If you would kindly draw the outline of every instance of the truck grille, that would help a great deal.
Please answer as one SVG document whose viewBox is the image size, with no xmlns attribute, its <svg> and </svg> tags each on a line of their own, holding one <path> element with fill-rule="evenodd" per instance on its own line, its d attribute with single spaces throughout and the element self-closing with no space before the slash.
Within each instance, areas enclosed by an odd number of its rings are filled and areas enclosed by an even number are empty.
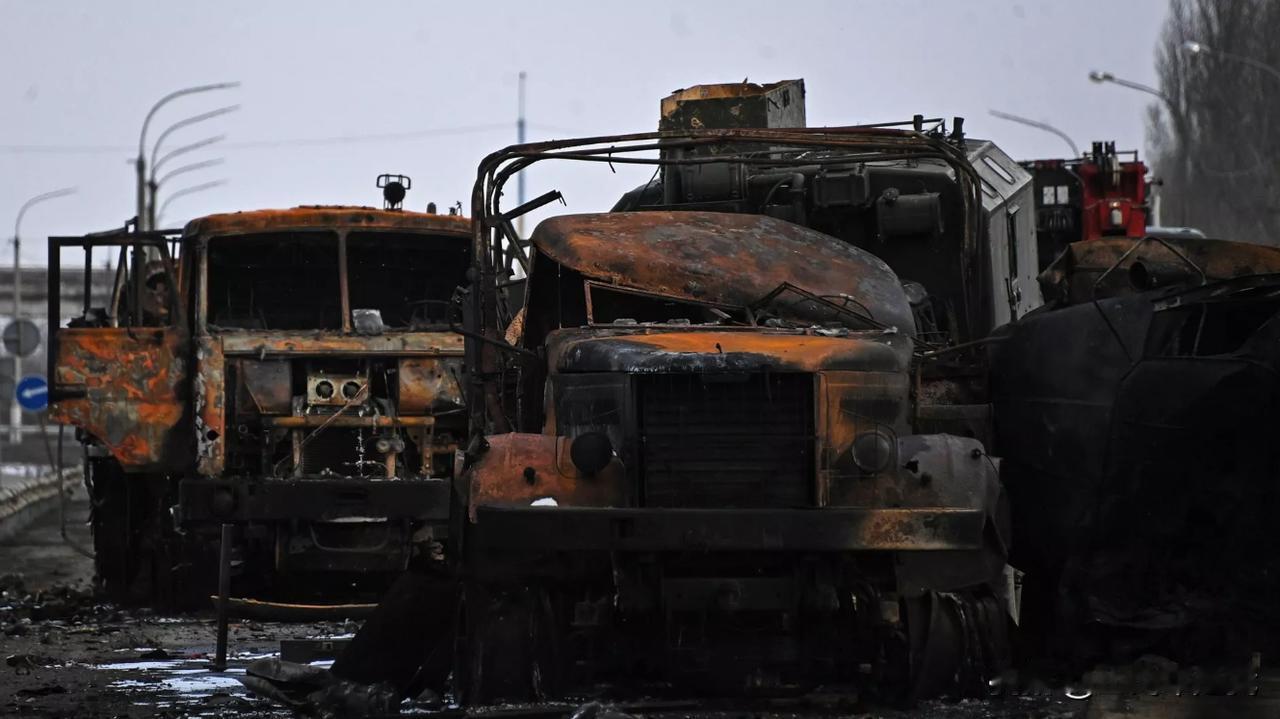
<svg viewBox="0 0 1280 719">
<path fill-rule="evenodd" d="M 644 375 L 636 378 L 640 425 L 644 504 L 657 507 L 744 508 L 812 506 L 814 447 L 813 377 L 806 374 L 681 375 Z"/>
</svg>

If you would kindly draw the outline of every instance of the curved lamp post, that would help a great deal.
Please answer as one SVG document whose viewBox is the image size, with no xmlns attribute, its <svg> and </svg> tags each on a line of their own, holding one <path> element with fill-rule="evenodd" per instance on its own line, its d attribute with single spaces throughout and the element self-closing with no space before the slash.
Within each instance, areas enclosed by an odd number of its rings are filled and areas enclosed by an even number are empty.
<svg viewBox="0 0 1280 719">
<path fill-rule="evenodd" d="M 1080 153 L 1076 145 L 1070 136 L 1063 131 L 1049 124 L 1024 117 L 991 109 L 988 114 L 998 118 L 1033 127 L 1055 135 L 1067 143 L 1071 150 L 1073 158 L 1079 157 Z"/>
<path fill-rule="evenodd" d="M 1110 83 L 1134 90 L 1152 95 L 1162 100 L 1167 106 L 1172 107 L 1171 101 L 1169 97 L 1155 88 L 1147 85 L 1119 78 L 1110 72 L 1093 70 L 1089 74 L 1089 80 L 1097 84 Z"/>
<path fill-rule="evenodd" d="M 147 206 L 146 141 L 147 130 L 151 121 L 160 108 L 175 99 L 193 94 L 238 87 L 240 82 L 223 82 L 185 88 L 174 91 L 164 96 L 151 107 L 144 119 L 139 137 L 138 150 L 135 166 L 136 170 L 137 196 L 137 226 L 139 230 L 147 230 L 148 218 Z"/>
<path fill-rule="evenodd" d="M 164 202 L 160 205 L 157 214 L 157 218 L 163 218 L 165 211 L 172 202 L 182 197 L 204 191 L 223 185 L 227 184 L 227 179 L 220 179 L 183 188 L 176 191 L 167 197 Z"/>
<path fill-rule="evenodd" d="M 1268 73 L 1276 79 L 1280 81 L 1280 69 L 1256 59 L 1228 51 L 1212 48 L 1196 41 L 1187 41 L 1182 44 L 1182 49 L 1193 55 L 1215 55 L 1245 64 Z"/>
<path fill-rule="evenodd" d="M 68 187 L 36 195 L 22 204 L 15 219 L 13 244 L 14 251 L 13 266 L 13 291 L 12 320 L 17 320 L 21 315 L 21 261 L 20 250 L 21 246 L 20 231 L 22 221 L 27 211 L 32 207 L 40 203 L 75 193 L 78 188 Z M 10 444 L 16 444 L 20 439 L 20 430 L 22 423 L 22 411 L 16 400 L 12 399 L 10 405 L 9 438 Z M 22 375 L 22 353 L 13 353 L 13 382 L 18 382 Z M 54 324 L 58 322 L 58 318 L 50 318 L 50 322 Z"/>
</svg>

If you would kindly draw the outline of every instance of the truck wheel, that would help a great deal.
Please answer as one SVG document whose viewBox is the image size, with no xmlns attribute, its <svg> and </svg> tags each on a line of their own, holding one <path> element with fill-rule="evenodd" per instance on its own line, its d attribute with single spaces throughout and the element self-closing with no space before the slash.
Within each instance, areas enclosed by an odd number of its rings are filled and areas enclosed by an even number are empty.
<svg viewBox="0 0 1280 719">
<path fill-rule="evenodd" d="M 907 601 L 907 625 L 910 642 L 911 699 L 924 699 L 941 696 L 986 696 L 987 683 L 1007 667 L 1010 658 L 1008 620 L 997 599 L 985 590 L 952 593 L 929 592 L 918 598 Z"/>
<path fill-rule="evenodd" d="M 211 577 L 216 577 L 216 564 L 196 546 L 175 533 L 169 524 L 167 508 L 173 502 L 169 479 L 159 476 L 126 474 L 114 459 L 92 460 L 90 468 L 92 493 L 91 525 L 95 552 L 95 569 L 100 587 L 111 601 L 125 605 L 186 609 L 207 605 Z"/>
<path fill-rule="evenodd" d="M 120 604 L 132 604 L 147 600 L 149 596 L 138 596 L 136 580 L 143 565 L 149 564 L 148 558 L 140 555 L 136 537 L 142 507 L 130 491 L 130 478 L 126 476 L 118 463 L 111 459 L 96 459 L 90 463 L 91 488 L 91 524 L 95 554 L 95 569 L 98 583 L 109 599 Z"/>
</svg>

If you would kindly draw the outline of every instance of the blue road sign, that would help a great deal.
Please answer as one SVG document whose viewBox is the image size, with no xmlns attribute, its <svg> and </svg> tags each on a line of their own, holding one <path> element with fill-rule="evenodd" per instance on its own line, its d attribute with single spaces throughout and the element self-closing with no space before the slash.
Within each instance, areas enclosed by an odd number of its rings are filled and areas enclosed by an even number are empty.
<svg viewBox="0 0 1280 719">
<path fill-rule="evenodd" d="M 48 405 L 48 386 L 46 380 L 40 376 L 33 375 L 22 378 L 15 387 L 15 395 L 17 403 L 24 409 L 33 413 L 45 410 Z"/>
</svg>

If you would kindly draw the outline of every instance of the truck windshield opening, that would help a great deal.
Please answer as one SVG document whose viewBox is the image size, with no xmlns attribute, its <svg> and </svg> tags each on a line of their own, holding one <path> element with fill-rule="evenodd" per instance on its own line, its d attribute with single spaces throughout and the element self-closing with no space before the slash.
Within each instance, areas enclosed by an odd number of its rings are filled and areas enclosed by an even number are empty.
<svg viewBox="0 0 1280 719">
<path fill-rule="evenodd" d="M 208 324 L 215 329 L 255 329 L 259 330 L 342 329 L 337 236 L 329 232 L 273 233 L 210 240 L 208 252 Z"/>
<path fill-rule="evenodd" d="M 454 289 L 463 281 L 469 263 L 467 241 L 459 238 L 418 234 L 353 233 L 347 239 L 348 280 L 351 309 L 378 309 L 385 327 L 396 329 L 448 328 L 446 309 Z"/>
</svg>

